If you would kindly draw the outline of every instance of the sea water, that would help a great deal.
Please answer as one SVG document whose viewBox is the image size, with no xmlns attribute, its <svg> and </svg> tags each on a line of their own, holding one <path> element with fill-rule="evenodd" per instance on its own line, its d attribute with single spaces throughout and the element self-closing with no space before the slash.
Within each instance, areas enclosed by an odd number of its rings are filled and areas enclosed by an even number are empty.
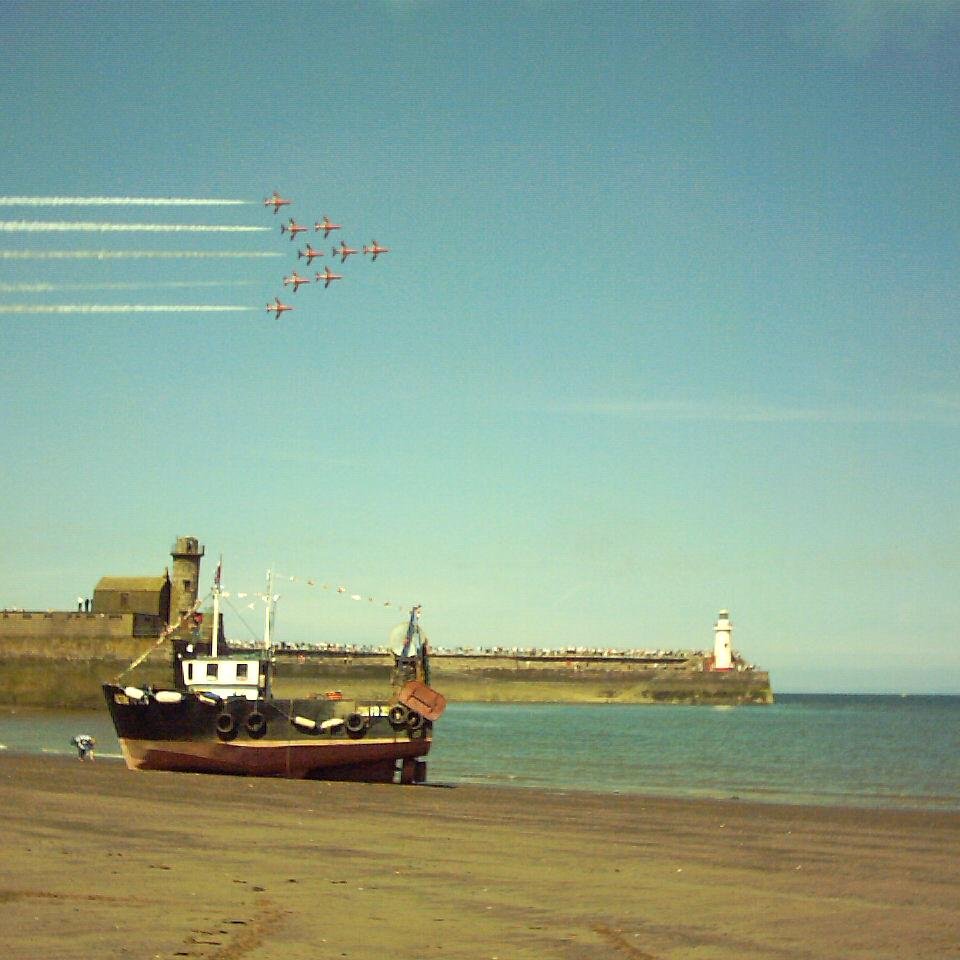
<svg viewBox="0 0 960 960">
<path fill-rule="evenodd" d="M 429 778 L 432 783 L 484 783 L 567 791 L 591 791 L 872 807 L 960 810 L 960 697 L 783 695 L 772 706 L 724 707 L 656 705 L 451 704 L 437 726 L 429 760 Z M 0 764 L 3 751 L 71 754 L 70 738 L 81 731 L 97 737 L 97 758 L 119 758 L 119 748 L 107 711 L 76 713 L 22 710 L 0 713 Z"/>
<path fill-rule="evenodd" d="M 456 782 L 502 782 L 559 789 L 823 804 L 960 810 L 960 697 L 897 697 L 784 695 L 772 706 L 738 707 L 611 705 L 459 705 L 453 721 L 439 730 L 431 756 L 431 771 Z"/>
</svg>

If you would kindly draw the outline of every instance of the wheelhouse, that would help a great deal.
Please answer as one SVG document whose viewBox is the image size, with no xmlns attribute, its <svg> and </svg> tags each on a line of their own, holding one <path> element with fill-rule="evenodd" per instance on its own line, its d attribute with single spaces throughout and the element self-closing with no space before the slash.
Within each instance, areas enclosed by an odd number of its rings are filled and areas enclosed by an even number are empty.
<svg viewBox="0 0 960 960">
<path fill-rule="evenodd" d="M 242 697 L 248 700 L 257 700 L 267 695 L 268 662 L 246 657 L 200 657 L 181 659 L 181 679 L 184 690 L 194 693 L 210 693 L 221 699 L 232 697 Z"/>
</svg>

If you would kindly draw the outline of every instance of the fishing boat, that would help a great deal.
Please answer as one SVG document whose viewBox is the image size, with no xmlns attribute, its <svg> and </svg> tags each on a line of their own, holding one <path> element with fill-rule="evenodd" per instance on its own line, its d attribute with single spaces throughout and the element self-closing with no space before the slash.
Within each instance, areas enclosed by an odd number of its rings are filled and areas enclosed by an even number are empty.
<svg viewBox="0 0 960 960">
<path fill-rule="evenodd" d="M 213 615 L 209 643 L 201 642 L 199 628 L 184 630 L 182 622 L 169 630 L 173 651 L 173 679 L 168 690 L 105 682 L 102 687 L 127 768 L 268 777 L 377 782 L 424 783 L 433 725 L 445 709 L 445 698 L 429 686 L 429 645 L 419 626 L 420 606 L 411 608 L 402 644 L 395 648 L 390 693 L 382 700 L 357 700 L 339 691 L 298 699 L 275 698 L 272 693 L 272 606 L 276 600 L 269 583 L 263 643 L 253 651 L 231 646 L 222 635 L 220 572 L 219 566 L 212 591 Z"/>
</svg>

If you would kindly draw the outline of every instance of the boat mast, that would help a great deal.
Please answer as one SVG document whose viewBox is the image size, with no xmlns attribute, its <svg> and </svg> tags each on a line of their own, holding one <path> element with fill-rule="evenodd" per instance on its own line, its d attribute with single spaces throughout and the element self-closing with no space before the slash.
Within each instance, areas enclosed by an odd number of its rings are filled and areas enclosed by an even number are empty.
<svg viewBox="0 0 960 960">
<path fill-rule="evenodd" d="M 211 654 L 212 658 L 218 657 L 218 644 L 220 629 L 220 592 L 222 561 L 222 554 L 219 559 L 215 574 L 213 588 L 212 592 L 213 596 L 213 618 L 211 638 Z"/>
<path fill-rule="evenodd" d="M 274 584 L 273 573 L 273 569 L 267 571 L 267 590 L 265 612 L 264 637 L 263 644 L 265 649 L 269 649 L 272 644 L 273 595 Z"/>
<path fill-rule="evenodd" d="M 419 636 L 419 616 L 421 607 L 418 605 L 411 608 L 409 621 L 401 656 L 405 658 L 410 655 L 410 649 L 413 643 L 414 638 Z"/>
</svg>

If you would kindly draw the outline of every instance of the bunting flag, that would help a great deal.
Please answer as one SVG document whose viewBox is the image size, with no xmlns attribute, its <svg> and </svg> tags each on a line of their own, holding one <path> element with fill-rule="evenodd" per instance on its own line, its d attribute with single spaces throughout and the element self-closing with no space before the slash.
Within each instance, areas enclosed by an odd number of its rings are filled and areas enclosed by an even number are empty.
<svg viewBox="0 0 960 960">
<path fill-rule="evenodd" d="M 265 603 L 269 602 L 271 598 L 269 594 L 254 592 L 248 592 L 244 591 L 232 593 L 226 590 L 222 590 L 220 594 L 222 598 L 227 599 L 234 597 L 239 600 L 243 600 L 249 597 L 255 598 L 253 602 L 246 605 L 252 609 L 256 604 L 256 599 Z M 277 594 L 272 597 L 274 603 L 280 599 L 280 595 Z"/>
<path fill-rule="evenodd" d="M 287 574 L 279 577 L 293 583 L 303 583 L 309 588 L 318 588 L 324 591 L 332 591 L 356 602 L 363 601 L 372 604 L 377 604 L 388 608 L 395 607 L 400 610 L 407 610 L 415 604 L 398 602 L 390 599 L 380 600 L 374 596 L 356 591 L 343 584 L 334 585 L 328 582 L 323 582 L 314 577 L 308 577 Z"/>
<path fill-rule="evenodd" d="M 356 591 L 345 585 L 319 581 L 315 578 L 275 574 L 275 579 L 295 583 L 301 583 L 310 588 L 335 593 L 353 601 L 379 605 L 386 608 L 394 608 L 406 612 L 416 604 L 398 602 L 394 600 L 380 600 L 374 596 Z M 249 610 L 255 609 L 258 601 L 265 603 L 276 603 L 280 598 L 279 594 L 270 595 L 264 592 L 255 590 L 235 591 L 221 590 L 221 596 L 226 599 L 233 597 L 238 600 L 251 600 L 244 605 Z M 215 575 L 215 581 L 219 586 L 218 571 Z"/>
<path fill-rule="evenodd" d="M 137 667 L 144 661 L 175 632 L 186 623 L 192 620 L 194 616 L 211 597 L 197 598 L 197 600 L 177 621 L 166 626 L 157 639 L 143 654 L 132 662 L 116 676 L 115 682 L 119 682 L 122 677 Z M 365 596 L 359 593 L 349 592 L 347 586 L 339 585 L 335 589 L 336 593 L 347 596 L 354 601 L 361 601 L 365 599 L 370 603 L 381 603 L 383 607 L 395 607 L 402 610 L 410 609 L 415 606 L 419 609 L 419 604 L 405 604 L 390 600 L 378 601 L 372 596 Z M 238 599 L 250 597 L 255 598 L 246 605 L 246 609 L 255 610 L 258 600 L 266 603 L 276 603 L 280 598 L 279 594 L 269 594 L 253 591 L 242 591 L 234 594 Z M 310 587 L 316 587 L 317 579 L 288 576 L 289 582 L 298 582 L 301 578 Z M 219 587 L 222 566 L 218 564 L 215 576 L 216 583 Z M 320 583 L 321 590 L 330 590 L 330 584 Z M 221 597 L 229 598 L 231 594 L 227 591 L 221 591 Z"/>
</svg>

